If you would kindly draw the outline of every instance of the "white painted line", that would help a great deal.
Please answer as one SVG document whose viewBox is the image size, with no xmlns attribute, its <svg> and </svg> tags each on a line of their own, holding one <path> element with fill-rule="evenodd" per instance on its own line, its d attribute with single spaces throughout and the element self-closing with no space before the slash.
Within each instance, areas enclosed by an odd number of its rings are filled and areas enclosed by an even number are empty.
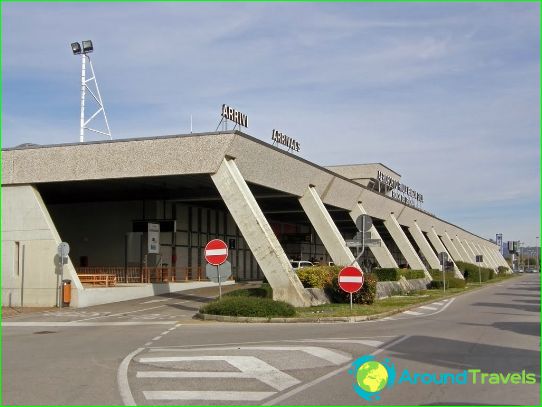
<svg viewBox="0 0 542 407">
<path fill-rule="evenodd" d="M 243 400 L 250 401 L 260 401 L 276 393 L 277 392 L 253 392 L 247 391 L 243 392 L 239 391 L 142 391 L 147 400 L 216 400 L 239 401 Z"/>
<path fill-rule="evenodd" d="M 428 306 L 421 306 L 418 308 L 423 309 L 430 310 L 434 310 L 433 311 L 438 309 L 439 308 Z"/>
<path fill-rule="evenodd" d="M 168 301 L 172 299 L 173 298 L 169 298 L 165 299 L 161 299 L 151 300 L 140 303 L 140 304 L 144 304 L 160 302 Z"/>
<path fill-rule="evenodd" d="M 441 302 L 435 302 L 431 304 L 434 305 L 440 306 L 445 305 Z"/>
<path fill-rule="evenodd" d="M 232 347 L 219 347 L 197 348 L 193 350 L 213 350 L 211 351 L 220 350 L 252 350 L 275 351 L 301 351 L 322 359 L 337 365 L 345 363 L 351 359 L 350 355 L 336 352 L 326 348 L 310 346 L 236 346 Z M 180 351 L 184 349 L 163 349 L 159 350 L 155 349 L 151 349 L 150 351 Z"/>
<path fill-rule="evenodd" d="M 264 403 L 262 405 L 266 406 L 270 405 L 274 405 L 296 394 L 322 382 L 350 368 L 352 364 L 348 363 L 340 368 L 303 385 L 299 386 L 294 389 Z M 411 336 L 404 336 L 397 339 L 372 352 L 371 355 L 376 355 L 391 347 L 409 338 Z"/>
<path fill-rule="evenodd" d="M 126 356 L 121 363 L 118 369 L 117 374 L 117 379 L 119 392 L 124 405 L 131 406 L 135 406 L 136 404 L 130 389 L 127 372 L 129 364 L 133 357 L 145 349 L 143 348 L 138 348 L 133 352 Z"/>
<path fill-rule="evenodd" d="M 161 363 L 191 361 L 225 361 L 239 370 L 239 371 L 248 375 L 252 378 L 256 379 L 280 391 L 288 388 L 300 383 L 299 380 L 287 374 L 259 359 L 253 356 L 187 356 L 185 357 L 143 357 L 139 359 L 139 363 Z"/>
<path fill-rule="evenodd" d="M 342 276 L 340 277 L 339 278 L 339 282 L 346 282 L 344 283 L 350 282 L 363 283 L 363 277 L 359 276 L 360 277 L 354 276 Z"/>
<path fill-rule="evenodd" d="M 133 311 L 126 312 L 122 312 L 115 314 L 111 314 L 105 315 L 89 318 L 73 321 L 75 322 L 79 322 L 91 320 L 99 318 L 108 317 L 122 316 L 123 315 L 128 314 L 145 311 L 158 308 L 164 307 L 167 305 L 161 305 L 159 306 L 141 309 Z"/>
<path fill-rule="evenodd" d="M 177 325 L 176 326 L 168 329 L 168 331 L 172 331 L 176 329 Z"/>
<path fill-rule="evenodd" d="M 210 249 L 205 251 L 205 256 L 213 256 L 224 255 L 228 254 L 228 250 L 225 248 L 223 249 Z"/>
<path fill-rule="evenodd" d="M 167 334 L 171 331 L 169 330 L 165 331 L 160 334 L 162 336 Z"/>
<path fill-rule="evenodd" d="M 111 326 L 129 326 L 152 325 L 169 325 L 174 324 L 178 321 L 137 321 L 115 322 L 53 322 L 45 321 L 41 322 L 38 321 L 34 322 L 4 322 L 0 325 L 3 327 L 88 327 Z"/>
<path fill-rule="evenodd" d="M 200 372 L 194 371 L 138 371 L 136 375 L 137 378 L 252 378 L 253 376 L 247 373 L 243 372 L 212 372 L 204 371 Z"/>
<path fill-rule="evenodd" d="M 153 337 L 152 341 L 156 341 L 162 338 L 162 336 L 158 336 L 154 338 Z"/>
<path fill-rule="evenodd" d="M 150 346 L 152 343 L 152 341 L 145 343 L 144 346 Z"/>
<path fill-rule="evenodd" d="M 351 339 L 308 339 L 301 341 L 303 342 L 307 342 L 330 343 L 349 343 L 365 345 L 373 347 L 377 347 L 381 346 L 384 342 L 375 340 L 352 339 Z"/>
<path fill-rule="evenodd" d="M 420 312 L 412 311 L 406 310 L 408 311 L 404 311 L 403 314 L 412 315 L 416 315 L 414 316 L 420 315 L 424 315 L 424 314 Z"/>
</svg>

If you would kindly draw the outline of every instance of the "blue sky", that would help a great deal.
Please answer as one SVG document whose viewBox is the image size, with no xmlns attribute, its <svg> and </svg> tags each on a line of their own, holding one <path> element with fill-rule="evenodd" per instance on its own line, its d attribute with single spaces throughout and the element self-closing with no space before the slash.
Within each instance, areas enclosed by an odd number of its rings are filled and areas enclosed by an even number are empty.
<svg viewBox="0 0 542 407">
<path fill-rule="evenodd" d="M 402 181 L 425 195 L 425 210 L 488 239 L 502 232 L 504 240 L 521 240 L 532 246 L 540 232 L 540 62 L 539 5 L 535 3 L 292 3 L 2 3 L 2 147 L 8 147 L 27 142 L 43 144 L 78 141 L 80 60 L 71 54 L 69 42 L 92 38 L 96 50 L 92 57 L 114 138 L 140 137 L 189 132 L 192 114 L 195 132 L 216 130 L 222 102 L 237 108 L 249 116 L 248 134 L 269 142 L 274 127 L 302 142 L 300 156 L 322 165 L 381 162 L 402 174 Z M 91 134 L 89 140 L 102 138 Z"/>
</svg>

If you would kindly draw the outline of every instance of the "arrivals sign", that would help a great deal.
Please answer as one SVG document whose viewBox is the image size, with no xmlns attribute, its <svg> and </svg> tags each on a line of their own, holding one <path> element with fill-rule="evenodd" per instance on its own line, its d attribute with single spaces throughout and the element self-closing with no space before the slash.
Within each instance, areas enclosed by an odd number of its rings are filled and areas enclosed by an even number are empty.
<svg viewBox="0 0 542 407">
<path fill-rule="evenodd" d="M 300 143 L 294 139 L 274 129 L 273 128 L 272 135 L 272 141 L 285 146 L 290 150 L 298 152 L 300 151 Z"/>
<path fill-rule="evenodd" d="M 413 189 L 397 180 L 385 174 L 380 171 L 377 171 L 377 180 L 387 186 L 391 188 L 391 197 L 403 203 L 414 206 L 418 203 L 423 203 L 423 195 L 419 193 Z"/>
<path fill-rule="evenodd" d="M 226 119 L 238 124 L 244 127 L 248 127 L 248 122 L 247 115 L 240 112 L 232 108 L 225 104 L 223 104 L 222 107 L 222 111 L 221 116 Z"/>
</svg>

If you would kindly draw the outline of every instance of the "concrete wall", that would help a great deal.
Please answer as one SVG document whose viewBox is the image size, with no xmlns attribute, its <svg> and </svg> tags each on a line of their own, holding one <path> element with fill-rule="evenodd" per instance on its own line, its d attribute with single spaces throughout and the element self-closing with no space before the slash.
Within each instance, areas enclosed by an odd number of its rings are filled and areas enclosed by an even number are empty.
<svg viewBox="0 0 542 407">
<path fill-rule="evenodd" d="M 38 192 L 31 186 L 24 185 L 2 187 L 2 306 L 57 306 L 58 287 L 60 283 L 60 268 L 57 254 L 57 247 L 61 241 L 47 210 Z M 76 289 L 81 286 L 75 276 L 74 266 L 70 262 L 64 266 L 64 278 L 72 279 L 74 289 L 71 293 L 76 294 Z"/>
</svg>

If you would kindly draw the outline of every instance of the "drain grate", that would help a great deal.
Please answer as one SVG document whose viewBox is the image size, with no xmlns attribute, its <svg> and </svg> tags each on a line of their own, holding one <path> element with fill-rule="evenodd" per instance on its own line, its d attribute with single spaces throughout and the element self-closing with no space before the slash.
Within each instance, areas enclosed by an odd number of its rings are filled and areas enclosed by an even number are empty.
<svg viewBox="0 0 542 407">
<path fill-rule="evenodd" d="M 34 334 L 46 334 L 57 333 L 54 331 L 36 331 L 38 332 L 34 332 Z"/>
</svg>

